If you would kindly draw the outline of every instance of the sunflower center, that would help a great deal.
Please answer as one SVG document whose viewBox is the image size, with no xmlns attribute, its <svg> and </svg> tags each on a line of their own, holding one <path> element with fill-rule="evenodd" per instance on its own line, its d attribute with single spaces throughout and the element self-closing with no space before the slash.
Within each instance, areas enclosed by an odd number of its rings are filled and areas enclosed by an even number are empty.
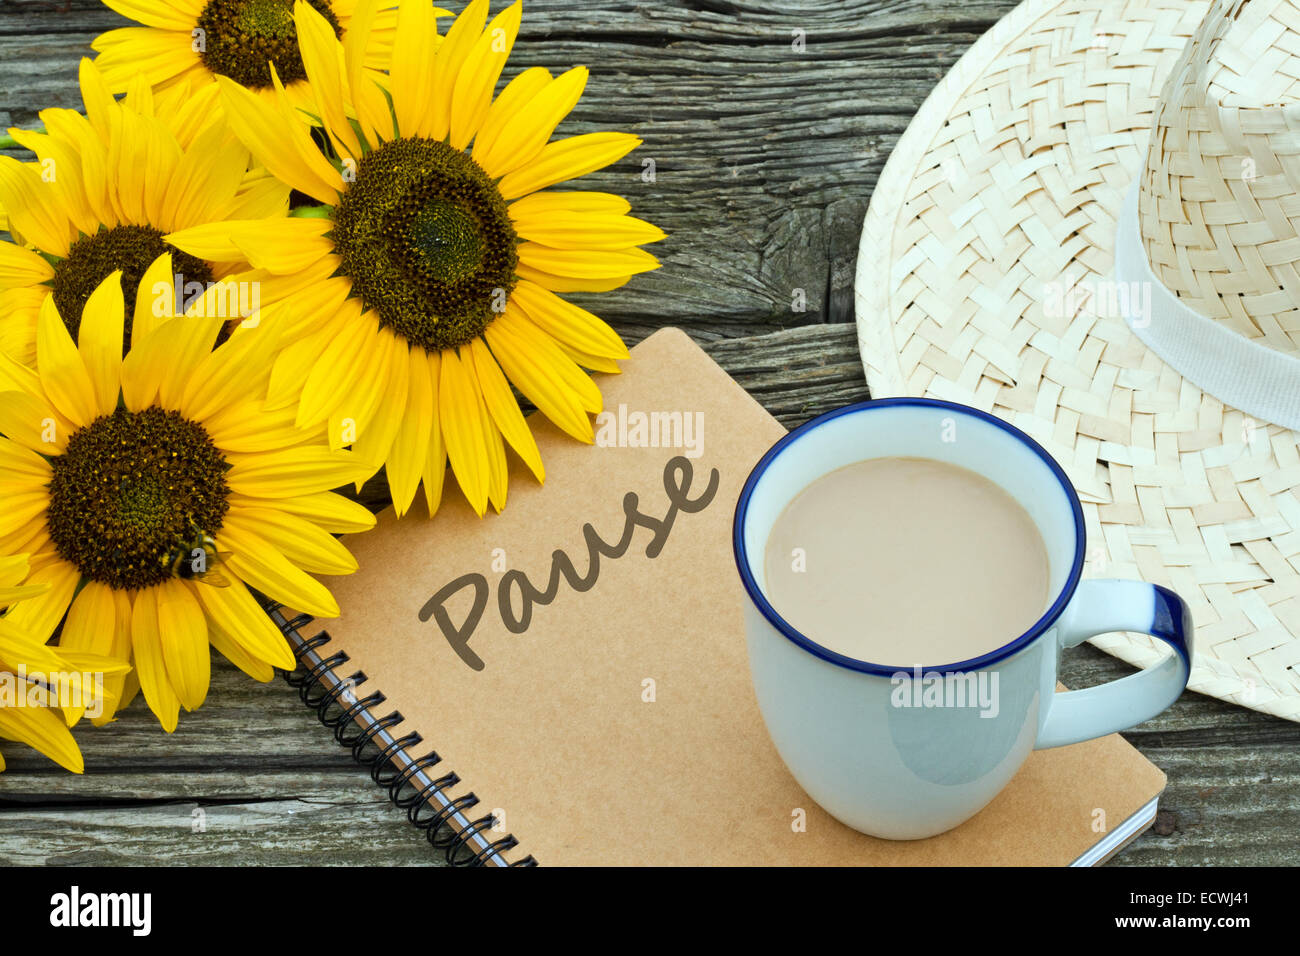
<svg viewBox="0 0 1300 956">
<path fill-rule="evenodd" d="M 198 17 L 195 44 L 205 65 L 211 72 L 226 76 L 253 90 L 272 87 L 270 64 L 274 64 L 277 75 L 284 84 L 307 78 L 299 51 L 293 13 L 293 0 L 209 0 Z M 332 27 L 336 37 L 341 36 L 341 27 L 327 0 L 308 0 L 310 6 L 323 16 Z"/>
<path fill-rule="evenodd" d="M 51 282 L 53 298 L 58 311 L 74 340 L 78 337 L 84 307 L 89 296 L 113 271 L 121 269 L 125 309 L 124 355 L 129 341 L 136 297 L 140 281 L 150 265 L 165 252 L 171 252 L 174 273 L 183 277 L 183 283 L 200 282 L 206 286 L 214 277 L 207 263 L 164 242 L 162 232 L 150 226 L 118 225 L 78 239 L 71 246 L 67 256 L 56 264 Z"/>
<path fill-rule="evenodd" d="M 124 591 L 158 585 L 171 576 L 171 557 L 205 534 L 214 535 L 220 528 L 228 507 L 227 464 L 202 426 L 174 412 L 152 407 L 136 412 L 120 408 L 72 434 L 63 453 L 51 460 L 52 474 L 47 524 L 56 552 L 86 577 Z"/>
<path fill-rule="evenodd" d="M 444 143 L 425 139 L 398 139 L 362 157 L 353 182 L 334 210 L 333 240 L 342 263 L 341 270 L 366 306 L 376 311 L 382 323 L 413 344 L 432 352 L 464 344 L 479 335 L 502 310 L 516 281 L 517 239 L 505 202 L 496 186 L 470 157 Z"/>
</svg>

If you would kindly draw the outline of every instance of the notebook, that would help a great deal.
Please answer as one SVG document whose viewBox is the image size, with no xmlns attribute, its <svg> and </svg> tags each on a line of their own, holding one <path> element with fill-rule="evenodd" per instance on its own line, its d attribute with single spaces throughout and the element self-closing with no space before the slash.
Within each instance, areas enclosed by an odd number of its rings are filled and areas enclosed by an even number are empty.
<svg viewBox="0 0 1300 956">
<path fill-rule="evenodd" d="M 735 503 L 748 472 L 784 428 L 681 331 L 666 328 L 635 347 L 622 375 L 601 376 L 606 410 L 596 421 L 596 446 L 577 443 L 535 415 L 532 422 L 547 470 L 541 486 L 515 461 L 504 513 L 477 518 L 449 479 L 441 510 L 432 522 L 418 512 L 400 521 L 385 511 L 374 530 L 347 538 L 361 569 L 351 576 L 326 579 L 342 607 L 339 619 L 316 623 L 274 606 L 268 609 L 292 641 L 301 664 L 290 680 L 412 820 L 454 863 L 500 865 L 1059 865 L 1096 863 L 1148 827 L 1165 775 L 1118 735 L 1033 754 L 1013 782 L 976 817 L 948 833 L 922 841 L 890 842 L 858 833 L 823 812 L 793 780 L 768 737 L 750 683 L 741 611 L 743 597 L 729 537 Z"/>
</svg>

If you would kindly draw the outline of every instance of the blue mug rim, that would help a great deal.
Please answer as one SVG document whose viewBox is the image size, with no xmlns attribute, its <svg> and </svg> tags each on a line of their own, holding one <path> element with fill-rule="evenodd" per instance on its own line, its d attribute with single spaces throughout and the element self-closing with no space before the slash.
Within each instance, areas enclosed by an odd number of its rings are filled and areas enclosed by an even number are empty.
<svg viewBox="0 0 1300 956">
<path fill-rule="evenodd" d="M 1058 462 L 1033 438 L 1004 420 L 974 407 L 937 399 L 899 397 L 868 400 L 847 405 L 822 414 L 789 432 L 775 443 L 754 466 L 739 496 L 733 519 L 733 552 L 738 571 L 748 596 L 758 610 L 783 636 L 802 649 L 832 664 L 854 671 L 885 677 L 917 671 L 948 673 L 978 670 L 1006 659 L 1031 644 L 1051 627 L 1071 600 L 1081 579 L 1086 545 L 1083 512 L 1076 490 Z M 1021 635 L 1004 645 L 977 657 L 945 665 L 927 666 L 890 666 L 864 661 L 840 654 L 814 641 L 789 624 L 769 603 L 751 572 L 744 539 L 744 528 L 751 497 L 765 472 L 784 451 L 801 437 L 842 416 L 870 412 L 898 406 L 939 408 L 979 420 L 1003 430 L 1028 448 L 1046 465 L 1056 478 L 1071 508 L 1075 529 L 1075 551 L 1067 580 L 1056 598 L 1039 620 Z"/>
</svg>

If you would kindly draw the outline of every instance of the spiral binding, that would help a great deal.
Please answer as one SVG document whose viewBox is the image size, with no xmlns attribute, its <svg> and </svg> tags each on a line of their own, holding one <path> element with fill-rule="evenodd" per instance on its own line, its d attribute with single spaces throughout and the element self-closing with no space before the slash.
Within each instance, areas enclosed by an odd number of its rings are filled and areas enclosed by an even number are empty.
<svg viewBox="0 0 1300 956">
<path fill-rule="evenodd" d="M 287 620 L 281 604 L 259 595 L 261 606 L 289 641 L 299 666 L 292 672 L 284 672 L 285 681 L 297 690 L 303 702 L 334 735 L 339 744 L 350 749 L 353 759 L 369 769 L 373 782 L 386 789 L 391 802 L 406 814 L 410 823 L 424 832 L 430 845 L 442 851 L 451 866 L 537 866 L 537 862 L 531 855 L 510 864 L 502 855 L 519 844 L 512 834 L 493 841 L 487 836 L 497 820 L 491 813 L 473 820 L 466 813 L 481 802 L 472 791 L 453 798 L 449 791 L 462 781 L 453 771 L 436 778 L 427 772 L 442 761 L 436 751 L 413 757 L 413 749 L 423 741 L 416 731 L 397 738 L 389 731 L 404 720 L 397 710 L 379 718 L 377 708 L 387 700 L 380 691 L 361 698 L 356 691 L 368 679 L 361 670 L 342 678 L 340 668 L 350 660 L 344 651 L 326 655 L 325 647 L 332 640 L 326 630 L 306 639 L 299 630 L 315 620 L 306 613 Z"/>
</svg>

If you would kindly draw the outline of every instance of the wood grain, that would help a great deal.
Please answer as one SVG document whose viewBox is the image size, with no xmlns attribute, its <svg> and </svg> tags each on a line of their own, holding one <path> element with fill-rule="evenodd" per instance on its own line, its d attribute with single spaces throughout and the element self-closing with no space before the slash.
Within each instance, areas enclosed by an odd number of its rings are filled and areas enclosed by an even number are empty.
<svg viewBox="0 0 1300 956">
<path fill-rule="evenodd" d="M 583 304 L 607 317 L 631 343 L 664 325 L 682 326 L 787 427 L 867 394 L 853 327 L 852 277 L 862 216 L 888 151 L 934 83 L 978 35 L 1015 4 L 1007 0 L 878 2 L 719 0 L 577 3 L 567 0 L 530 0 L 511 67 L 588 65 L 593 72 L 585 97 L 562 132 L 631 128 L 646 144 L 619 166 L 583 183 L 628 194 L 636 211 L 671 233 L 658 250 L 665 267 L 612 295 L 583 297 Z M 139 703 L 109 727 L 81 734 L 87 774 L 70 776 L 26 748 L 4 746 L 10 769 L 0 777 L 0 863 L 437 864 L 441 859 L 279 680 L 259 686 L 218 659 L 208 702 L 167 736 Z M 1170 776 L 1157 826 L 1109 864 L 1295 863 L 1300 857 L 1300 726 L 1188 693 L 1170 711 L 1125 735 Z M 0 1 L 0 123 L 29 124 L 41 106 L 76 106 L 75 65 L 94 35 L 123 21 L 91 0 L 75 0 L 66 15 L 30 2 Z M 1123 676 L 1129 667 L 1087 646 L 1068 653 L 1061 678 L 1074 687 Z M 378 507 L 385 498 L 380 482 L 371 482 L 360 496 Z M 791 48 L 796 31 L 804 31 L 804 52 Z M 645 160 L 654 160 L 653 182 L 644 179 Z M 805 311 L 796 311 L 796 290 L 804 291 Z"/>
</svg>

